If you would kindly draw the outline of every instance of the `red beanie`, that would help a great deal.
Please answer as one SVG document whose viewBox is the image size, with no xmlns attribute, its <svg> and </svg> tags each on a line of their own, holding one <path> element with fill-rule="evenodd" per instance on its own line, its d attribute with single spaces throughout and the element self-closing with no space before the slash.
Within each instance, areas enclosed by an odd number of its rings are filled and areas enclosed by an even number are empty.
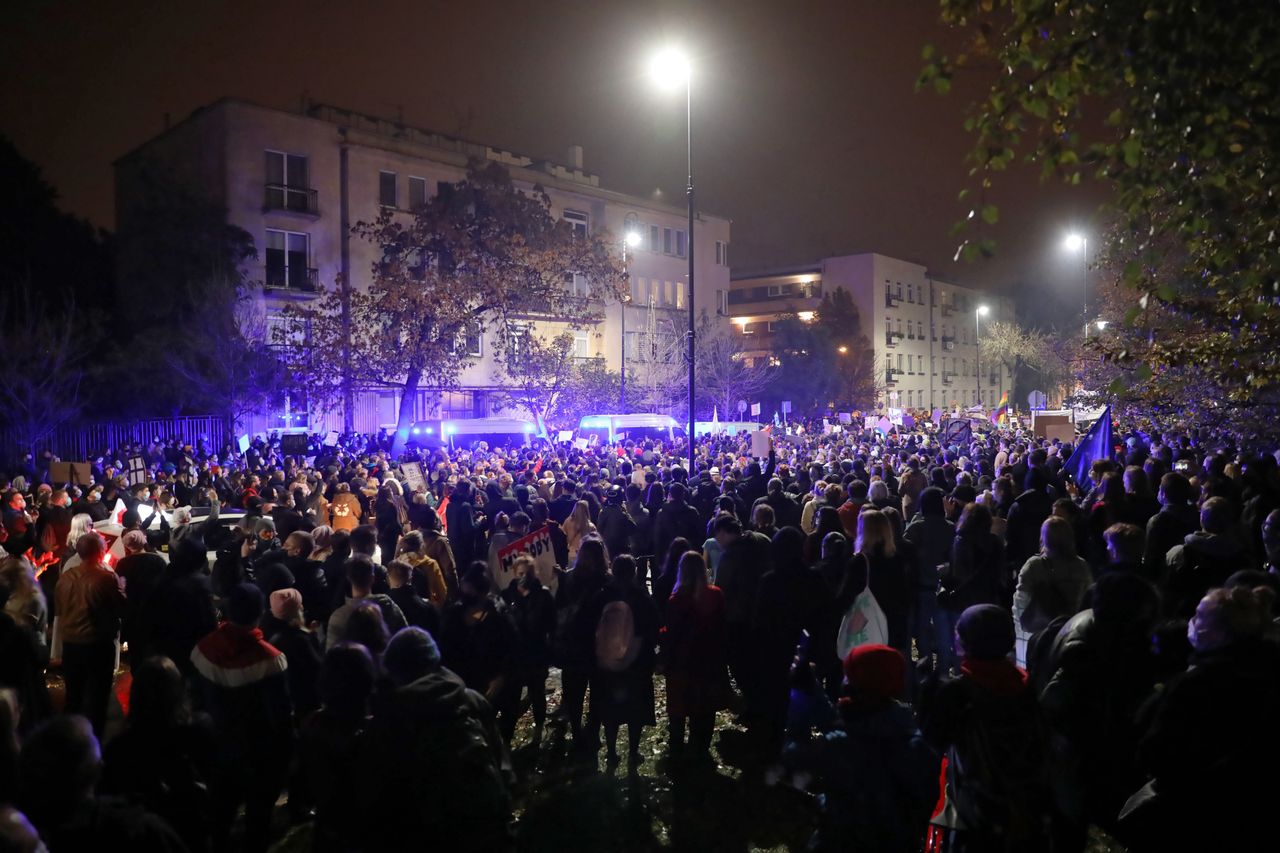
<svg viewBox="0 0 1280 853">
<path fill-rule="evenodd" d="M 901 653 L 895 649 L 885 645 L 865 645 L 853 649 L 846 657 L 843 664 L 845 679 L 854 698 L 890 700 L 901 697 L 905 688 L 906 663 Z"/>
</svg>

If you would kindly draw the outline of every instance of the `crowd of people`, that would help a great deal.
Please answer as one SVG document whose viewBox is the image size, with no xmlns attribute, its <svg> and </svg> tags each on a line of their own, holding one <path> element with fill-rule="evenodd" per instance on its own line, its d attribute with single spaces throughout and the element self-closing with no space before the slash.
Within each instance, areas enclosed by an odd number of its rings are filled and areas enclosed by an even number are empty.
<svg viewBox="0 0 1280 853">
<path fill-rule="evenodd" d="M 15 849 L 77 850 L 100 845 L 162 850 L 267 850 L 277 809 L 312 825 L 315 850 L 387 850 L 432 843 L 460 851 L 514 847 L 512 740 L 526 714 L 531 744 L 562 728 L 574 760 L 607 773 L 641 773 L 641 731 L 665 724 L 668 745 L 661 772 L 694 775 L 712 766 L 712 753 L 742 769 L 739 785 L 790 785 L 819 795 L 815 850 L 1082 850 L 1093 826 L 1133 849 L 1245 849 L 1266 830 L 1280 701 L 1276 598 L 1280 582 L 1280 468 L 1274 455 L 1189 435 L 1129 436 L 1079 482 L 1065 474 L 1069 445 L 1001 429 L 950 447 L 928 426 L 892 436 L 845 429 L 778 430 L 767 458 L 752 458 L 750 435 L 703 437 L 689 470 L 687 445 L 653 440 L 392 453 L 385 440 L 355 435 L 287 457 L 274 436 L 256 439 L 245 453 L 168 441 L 112 450 L 93 460 L 90 482 L 52 482 L 49 459 L 22 461 L 2 480 L 0 660 L 0 836 Z"/>
</svg>

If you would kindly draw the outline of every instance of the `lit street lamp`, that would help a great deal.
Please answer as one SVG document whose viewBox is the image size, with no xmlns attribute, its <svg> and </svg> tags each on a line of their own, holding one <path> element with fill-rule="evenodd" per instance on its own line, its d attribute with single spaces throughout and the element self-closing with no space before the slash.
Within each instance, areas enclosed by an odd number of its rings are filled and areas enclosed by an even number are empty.
<svg viewBox="0 0 1280 853">
<path fill-rule="evenodd" d="M 678 89 L 682 84 L 686 94 L 687 200 L 688 230 L 686 241 L 688 267 L 687 276 L 688 328 L 688 360 L 689 404 L 687 437 L 689 444 L 689 462 L 688 479 L 691 484 L 696 477 L 695 466 L 695 377 L 694 248 L 694 187 L 692 165 L 692 142 L 691 71 L 688 57 L 678 50 L 669 47 L 657 54 L 650 63 L 650 71 L 655 81 L 664 89 Z"/>
<path fill-rule="evenodd" d="M 980 318 L 989 314 L 989 307 L 985 305 L 979 305 L 975 311 L 975 335 L 974 339 L 975 347 L 975 367 L 977 379 L 978 405 L 984 405 L 981 388 L 980 343 L 979 345 L 980 327 Z"/>
<path fill-rule="evenodd" d="M 1082 289 L 1082 309 L 1086 319 L 1088 311 L 1087 304 L 1088 244 L 1087 237 L 1077 232 L 1073 232 L 1064 237 L 1063 248 L 1071 254 L 1079 253 L 1082 261 L 1081 273 Z M 1084 325 L 1084 335 L 1087 340 L 1089 332 L 1087 318 Z"/>
<path fill-rule="evenodd" d="M 635 231 L 628 231 L 625 235 L 622 245 L 623 270 L 627 280 L 627 290 L 620 300 L 621 336 L 620 383 L 620 399 L 619 412 L 625 414 L 626 410 L 625 394 L 626 376 L 626 308 L 631 299 L 630 275 L 627 266 L 627 248 L 637 248 L 641 242 L 641 235 Z"/>
</svg>

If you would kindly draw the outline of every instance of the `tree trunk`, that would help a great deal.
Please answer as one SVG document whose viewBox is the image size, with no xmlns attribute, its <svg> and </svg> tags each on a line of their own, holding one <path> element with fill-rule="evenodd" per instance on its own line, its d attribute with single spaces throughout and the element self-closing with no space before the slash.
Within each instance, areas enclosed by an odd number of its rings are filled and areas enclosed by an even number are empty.
<svg viewBox="0 0 1280 853">
<path fill-rule="evenodd" d="M 391 451 L 393 458 L 395 454 L 403 448 L 405 438 L 408 434 L 413 422 L 413 415 L 416 396 L 422 373 L 421 368 L 414 367 L 408 371 L 403 385 L 395 432 L 392 437 Z"/>
</svg>

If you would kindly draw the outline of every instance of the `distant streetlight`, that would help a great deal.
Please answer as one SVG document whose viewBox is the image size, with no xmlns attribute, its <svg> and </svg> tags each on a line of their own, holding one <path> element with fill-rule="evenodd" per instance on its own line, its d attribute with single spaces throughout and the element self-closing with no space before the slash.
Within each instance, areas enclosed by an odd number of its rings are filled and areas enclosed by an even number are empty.
<svg viewBox="0 0 1280 853">
<path fill-rule="evenodd" d="M 977 386 L 978 404 L 983 406 L 984 402 L 982 396 L 981 387 L 980 344 L 979 346 L 980 328 L 980 319 L 989 314 L 990 310 L 987 305 L 978 305 L 975 311 L 975 336 L 974 340 L 975 348 L 975 368 L 977 375 Z"/>
<path fill-rule="evenodd" d="M 840 345 L 837 350 L 841 354 L 848 354 L 848 347 L 845 345 Z"/>
<path fill-rule="evenodd" d="M 1097 320 L 1095 323 L 1095 327 L 1100 331 L 1104 331 L 1108 325 L 1108 321 L 1104 320 Z"/>
<path fill-rule="evenodd" d="M 636 248 L 641 244 L 641 236 L 636 230 L 626 232 L 622 246 L 623 271 L 627 279 L 627 290 L 620 301 L 621 330 L 620 391 L 620 402 L 619 413 L 626 413 L 625 391 L 626 377 L 626 306 L 631 301 L 630 276 L 627 267 L 627 247 Z"/>
<path fill-rule="evenodd" d="M 686 97 L 686 127 L 687 183 L 686 190 L 688 229 L 686 241 L 688 266 L 687 271 L 688 333 L 687 345 L 689 410 L 688 415 L 689 466 L 688 477 L 691 484 L 697 476 L 695 468 L 695 409 L 696 397 L 695 374 L 695 325 L 694 294 L 695 278 L 694 255 L 695 238 L 694 229 L 694 186 L 692 166 L 692 147 L 691 66 L 687 55 L 675 48 L 666 48 L 655 55 L 650 62 L 650 73 L 656 83 L 663 89 L 676 90 L 683 85 Z"/>
<path fill-rule="evenodd" d="M 1072 253 L 1081 252 L 1085 250 L 1087 246 L 1087 238 L 1080 234 L 1076 233 L 1070 233 L 1064 240 L 1063 246 L 1067 251 Z"/>
</svg>

